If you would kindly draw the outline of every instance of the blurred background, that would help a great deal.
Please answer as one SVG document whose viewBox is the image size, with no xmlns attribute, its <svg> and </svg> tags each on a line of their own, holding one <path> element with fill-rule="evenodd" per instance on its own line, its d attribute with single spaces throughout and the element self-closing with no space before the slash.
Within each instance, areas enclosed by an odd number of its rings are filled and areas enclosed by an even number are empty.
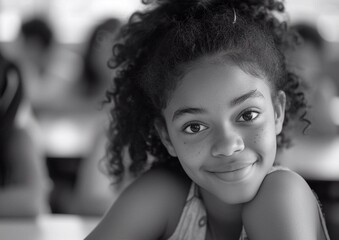
<svg viewBox="0 0 339 240">
<path fill-rule="evenodd" d="M 18 82 L 17 86 L 8 86 L 1 91 L 1 102 L 15 94 L 15 89 L 22 88 L 22 94 L 13 118 L 13 130 L 3 142 L 3 149 L 13 149 L 4 155 L 0 152 L 0 158 L 6 155 L 11 156 L 14 168 L 19 168 L 18 174 L 13 170 L 13 176 L 19 176 L 11 183 L 0 185 L 0 217 L 34 217 L 45 213 L 86 216 L 102 216 L 125 186 L 132 180 L 128 176 L 120 189 L 111 186 L 108 177 L 103 174 L 101 161 L 105 156 L 106 141 L 105 136 L 108 130 L 109 112 L 107 105 L 101 106 L 101 102 L 105 99 L 105 90 L 110 87 L 114 71 L 106 67 L 117 32 L 133 11 L 144 8 L 139 0 L 0 0 L 0 56 L 16 65 L 20 74 L 12 74 L 17 71 L 9 69 L 7 79 L 14 78 Z M 339 140 L 338 136 L 339 116 L 339 0 L 286 0 L 287 18 L 305 38 L 305 46 L 290 56 L 289 63 L 298 63 L 296 69 L 304 78 L 302 85 L 309 100 L 309 119 L 313 122 L 306 137 L 295 134 L 295 148 L 279 153 L 279 161 L 300 173 L 309 183 L 321 200 L 332 239 L 339 239 Z M 19 186 L 21 181 L 24 189 L 33 189 L 34 194 L 20 195 L 19 191 L 10 193 L 5 198 L 5 189 L 11 186 Z M 34 210 L 25 209 L 30 198 Z M 15 211 L 11 212 L 6 201 L 11 202 Z M 14 204 L 13 199 L 22 199 L 24 203 Z M 7 165 L 0 160 L 0 168 Z M 7 171 L 0 171 L 0 176 Z"/>
</svg>

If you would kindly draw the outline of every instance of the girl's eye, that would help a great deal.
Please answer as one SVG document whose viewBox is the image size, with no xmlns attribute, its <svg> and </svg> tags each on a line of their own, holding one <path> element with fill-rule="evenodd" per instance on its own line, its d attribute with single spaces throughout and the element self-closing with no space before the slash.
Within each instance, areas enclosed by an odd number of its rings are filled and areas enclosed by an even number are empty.
<svg viewBox="0 0 339 240">
<path fill-rule="evenodd" d="M 252 121 L 258 117 L 259 113 L 255 111 L 247 111 L 243 113 L 240 117 L 239 121 L 242 122 L 248 122 Z"/>
<path fill-rule="evenodd" d="M 184 132 L 189 134 L 193 134 L 198 133 L 206 129 L 207 129 L 207 127 L 201 124 L 196 123 L 192 123 L 188 125 L 184 128 Z"/>
</svg>

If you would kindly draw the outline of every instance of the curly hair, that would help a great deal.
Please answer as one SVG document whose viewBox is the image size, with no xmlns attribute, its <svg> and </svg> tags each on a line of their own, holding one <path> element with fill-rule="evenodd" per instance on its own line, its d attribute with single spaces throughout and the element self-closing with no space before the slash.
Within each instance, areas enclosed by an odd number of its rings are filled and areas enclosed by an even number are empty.
<svg viewBox="0 0 339 240">
<path fill-rule="evenodd" d="M 154 126 L 154 120 L 161 117 L 161 110 L 165 107 L 172 91 L 190 63 L 201 57 L 223 54 L 244 70 L 253 75 L 264 75 L 269 81 L 274 94 L 279 90 L 286 92 L 287 100 L 283 131 L 277 137 L 277 148 L 287 147 L 290 141 L 286 133 L 286 129 L 290 121 L 300 115 L 300 111 L 305 112 L 306 102 L 303 94 L 299 89 L 299 77 L 288 69 L 284 55 L 285 51 L 296 47 L 299 41 L 298 35 L 289 29 L 286 20 L 280 18 L 284 16 L 284 6 L 282 2 L 273 0 L 156 0 L 142 2 L 149 5 L 143 12 L 137 12 L 132 15 L 127 23 L 121 30 L 119 41 L 113 48 L 113 56 L 109 62 L 110 66 L 118 70 L 114 80 L 115 88 L 107 92 L 106 96 L 108 102 L 113 102 L 111 112 L 112 122 L 110 123 L 107 168 L 108 173 L 119 181 L 124 175 L 123 149 L 127 148 L 131 158 L 130 171 L 136 176 L 146 170 L 149 155 L 154 156 L 153 166 L 159 164 L 180 170 L 179 162 L 173 159 L 162 144 Z M 299 118 L 304 119 L 304 114 Z"/>
</svg>

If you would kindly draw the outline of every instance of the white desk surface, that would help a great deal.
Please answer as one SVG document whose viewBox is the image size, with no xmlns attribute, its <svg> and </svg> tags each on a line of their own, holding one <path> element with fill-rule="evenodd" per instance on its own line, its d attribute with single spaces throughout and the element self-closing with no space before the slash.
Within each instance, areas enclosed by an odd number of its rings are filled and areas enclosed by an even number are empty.
<svg viewBox="0 0 339 240">
<path fill-rule="evenodd" d="M 100 220 L 99 218 L 86 217 L 82 217 L 74 215 L 60 215 L 50 214 L 48 215 L 43 215 L 35 219 L 0 219 L 0 239 L 3 240 L 83 240 L 92 230 L 97 225 Z"/>
</svg>

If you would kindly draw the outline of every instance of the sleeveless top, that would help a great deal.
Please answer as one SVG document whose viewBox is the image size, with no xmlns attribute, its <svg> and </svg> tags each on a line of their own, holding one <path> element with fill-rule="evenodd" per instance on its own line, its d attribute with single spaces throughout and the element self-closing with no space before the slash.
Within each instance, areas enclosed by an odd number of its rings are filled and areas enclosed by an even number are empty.
<svg viewBox="0 0 339 240">
<path fill-rule="evenodd" d="M 205 240 L 206 237 L 207 223 L 206 211 L 203 203 L 198 194 L 198 186 L 193 182 L 192 182 L 186 201 L 183 211 L 178 224 L 174 232 L 167 240 Z M 322 213 L 321 206 L 316 194 L 314 193 L 317 200 L 317 205 L 322 227 L 326 240 L 330 240 L 326 226 L 324 217 Z M 291 171 L 290 169 L 280 166 L 273 166 L 268 174 L 278 170 L 282 170 Z M 243 226 L 239 240 L 249 240 Z"/>
</svg>

